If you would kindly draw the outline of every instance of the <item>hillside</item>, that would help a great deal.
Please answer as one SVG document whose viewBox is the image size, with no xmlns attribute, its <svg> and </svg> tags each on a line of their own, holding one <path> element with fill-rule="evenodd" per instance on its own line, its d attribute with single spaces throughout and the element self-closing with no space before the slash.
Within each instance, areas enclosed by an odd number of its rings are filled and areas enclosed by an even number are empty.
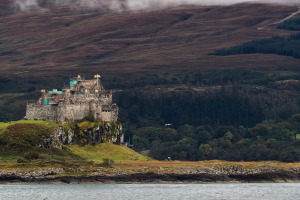
<svg viewBox="0 0 300 200">
<path fill-rule="evenodd" d="M 269 25 L 297 11 L 297 7 L 292 7 L 276 5 L 252 4 L 239 4 L 230 6 L 218 6 L 212 7 L 186 6 L 148 12 L 123 12 L 119 13 L 98 11 L 84 12 L 80 10 L 71 10 L 65 7 L 52 7 L 47 10 L 40 10 L 22 13 L 16 13 L 0 16 L 0 23 L 1 28 L 0 37 L 0 66 L 1 90 L 6 91 L 11 87 L 16 90 L 26 87 L 50 84 L 49 78 L 52 86 L 58 86 L 53 80 L 62 83 L 64 78 L 68 78 L 75 73 L 80 73 L 90 74 L 100 72 L 109 79 L 118 76 L 125 76 L 131 73 L 180 73 L 185 70 L 190 71 L 203 71 L 228 68 L 246 68 L 264 70 L 268 70 L 287 65 L 291 67 L 299 65 L 299 61 L 285 56 L 269 55 L 242 55 L 223 57 L 207 55 L 215 50 L 241 43 L 254 39 L 267 38 L 277 35 L 289 35 L 288 31 L 275 29 L 277 28 Z M 7 1 L 1 0 L 2 7 L 6 5 Z"/>
<path fill-rule="evenodd" d="M 1 163 L 0 167 L 21 167 L 24 165 L 28 165 L 33 167 L 42 166 L 46 167 L 50 165 L 56 165 L 61 166 L 77 164 L 86 165 L 90 162 L 94 163 L 102 163 L 104 159 L 110 159 L 116 161 L 146 161 L 151 159 L 141 155 L 127 147 L 123 146 L 106 143 L 95 145 L 77 146 L 79 145 L 68 145 L 63 147 L 63 149 L 49 148 L 40 148 L 41 144 L 56 130 L 59 125 L 52 122 L 42 121 L 37 121 L 23 120 L 21 121 L 6 123 L 0 123 L 0 157 Z"/>
<path fill-rule="evenodd" d="M 88 160 L 100 163 L 104 160 L 103 159 L 107 158 L 111 159 L 115 161 L 147 161 L 152 160 L 149 158 L 141 155 L 129 148 L 125 146 L 115 145 L 108 143 L 104 143 L 96 146 L 89 145 L 81 147 L 76 145 L 72 145 L 68 147 L 71 151 L 72 153 Z"/>
<path fill-rule="evenodd" d="M 18 120 L 24 117 L 26 102 L 38 99 L 40 89 L 62 88 L 69 82 L 69 78 L 80 73 L 88 77 L 100 72 L 104 87 L 113 90 L 113 100 L 120 107 L 119 121 L 124 125 L 125 141 L 133 143 L 133 149 L 163 161 L 168 155 L 177 160 L 193 160 L 220 159 L 237 161 L 278 160 L 287 162 L 300 161 L 299 141 L 300 85 L 300 59 L 294 53 L 296 44 L 291 35 L 298 32 L 291 30 L 290 25 L 285 24 L 285 28 L 278 28 L 279 22 L 291 16 L 297 18 L 299 7 L 267 4 L 239 4 L 227 6 L 183 6 L 152 10 L 132 12 L 128 11 L 114 12 L 98 9 L 71 8 L 67 6 L 58 6 L 45 4 L 45 9 L 34 9 L 29 12 L 17 12 L 7 7 L 8 0 L 0 0 L 1 9 L 6 11 L 0 18 L 0 121 Z M 248 54 L 240 53 L 232 53 L 225 56 L 213 55 L 217 50 L 248 45 L 257 40 L 272 43 L 277 37 L 278 41 L 271 51 L 261 51 L 262 45 L 258 45 L 259 50 L 252 51 Z M 88 153 L 87 149 L 80 149 L 81 159 L 93 159 L 95 155 Z M 287 49 L 276 49 L 282 44 L 286 44 Z M 100 147 L 93 152 L 102 151 Z"/>
<path fill-rule="evenodd" d="M 162 181 L 171 183 L 194 182 L 192 183 L 211 182 L 229 182 L 233 181 L 238 182 L 299 182 L 299 162 L 291 163 L 284 163 L 271 161 L 267 162 L 235 162 L 212 160 L 213 161 L 191 162 L 169 161 L 157 161 L 141 155 L 128 148 L 128 147 L 106 143 L 95 145 L 77 146 L 79 145 L 67 145 L 62 149 L 58 149 L 52 148 L 48 149 L 39 147 L 42 142 L 56 129 L 58 125 L 52 122 L 40 121 L 18 121 L 20 122 L 0 123 L 0 183 L 90 183 L 125 183 L 150 182 L 157 183 Z"/>
</svg>

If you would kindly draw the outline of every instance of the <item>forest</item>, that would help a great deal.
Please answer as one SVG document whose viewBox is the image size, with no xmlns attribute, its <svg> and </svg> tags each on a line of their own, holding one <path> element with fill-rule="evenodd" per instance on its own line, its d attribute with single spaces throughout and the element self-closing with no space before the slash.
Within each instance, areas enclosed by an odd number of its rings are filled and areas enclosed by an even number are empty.
<svg viewBox="0 0 300 200">
<path fill-rule="evenodd" d="M 283 66 L 271 72 L 239 68 L 235 69 L 214 70 L 205 72 L 189 71 L 182 73 L 171 73 L 167 74 L 157 73 L 142 74 L 135 76 L 119 76 L 103 80 L 105 87 L 114 91 L 113 100 L 119 107 L 119 120 L 123 125 L 123 131 L 125 135 L 125 141 L 136 151 L 159 160 L 164 160 L 170 157 L 174 160 L 202 160 L 219 159 L 235 161 L 277 160 L 289 162 L 300 160 L 300 69 Z M 0 121 L 9 121 L 19 119 L 24 116 L 26 102 L 33 99 L 37 99 L 40 95 L 38 90 L 29 85 L 22 93 L 2 93 L 0 97 Z"/>
<path fill-rule="evenodd" d="M 287 20 L 281 23 L 276 27 L 279 29 L 284 29 L 294 31 L 299 31 L 300 29 L 300 18 L 294 18 Z"/>
<path fill-rule="evenodd" d="M 220 70 L 204 73 L 190 73 L 176 78 L 176 82 L 171 84 L 170 80 L 161 81 L 169 84 L 164 89 L 164 83 L 153 87 L 157 90 L 149 89 L 125 89 L 114 94 L 114 98 L 120 108 L 120 121 L 124 124 L 125 140 L 131 144 L 136 151 L 160 160 L 170 157 L 175 160 L 196 160 L 219 159 L 238 161 L 243 160 L 277 160 L 289 162 L 300 160 L 300 133 L 300 97 L 299 93 L 300 87 L 299 69 L 293 68 L 286 72 L 267 73 L 262 71 L 240 69 L 230 70 Z M 277 70 L 287 70 L 285 67 Z"/>
<path fill-rule="evenodd" d="M 290 102 L 285 102 L 276 97 L 282 103 L 282 107 L 273 107 L 273 109 L 268 108 L 269 101 L 271 97 L 265 94 L 252 94 L 233 87 L 221 87 L 219 90 L 201 93 L 197 93 L 189 91 L 183 92 L 174 92 L 162 94 L 146 94 L 143 92 L 127 92 L 119 93 L 116 98 L 119 106 L 121 107 L 121 120 L 124 124 L 126 141 L 130 142 L 135 150 L 156 159 L 163 160 L 169 157 L 176 160 L 197 160 L 218 159 L 238 161 L 243 160 L 277 160 L 289 162 L 300 160 L 299 138 L 300 118 L 300 114 L 295 114 L 299 108 L 298 102 L 294 105 Z M 288 109 L 293 107 L 296 108 L 292 111 Z M 257 102 L 258 97 L 261 101 Z M 290 107 L 286 105 L 290 103 Z"/>
<path fill-rule="evenodd" d="M 167 127 L 146 127 L 138 128 L 133 137 L 134 148 L 139 151 L 145 153 L 154 158 L 163 160 L 169 157 L 176 160 L 189 160 L 193 161 L 198 160 L 216 159 L 237 161 L 268 160 L 278 160 L 288 162 L 299 161 L 300 152 L 299 148 L 300 140 L 296 138 L 298 129 L 300 124 L 300 115 L 295 115 L 286 121 L 276 122 L 267 121 L 259 124 L 251 128 L 246 128 L 242 126 L 236 128 L 232 126 L 218 126 L 214 128 L 208 125 L 195 127 L 187 124 L 181 126 L 176 129 Z"/>
<path fill-rule="evenodd" d="M 300 33 L 295 33 L 297 34 L 292 34 L 288 37 L 274 36 L 273 37 L 269 39 L 265 39 L 255 40 L 238 45 L 228 48 L 220 49 L 212 53 L 212 55 L 227 56 L 225 55 L 247 54 L 253 54 L 257 53 L 268 54 L 272 54 L 288 56 L 298 59 L 300 59 Z"/>
<path fill-rule="evenodd" d="M 228 48 L 220 49 L 211 54 L 214 55 L 220 55 L 220 56 L 240 54 L 251 54 L 255 53 L 272 54 L 290 56 L 300 60 L 300 50 L 299 46 L 300 42 L 300 33 L 293 33 L 289 37 L 285 37 L 275 36 L 269 39 L 265 39 L 255 40 L 238 45 Z M 293 31 L 300 31 L 300 18 L 293 18 L 285 21 L 277 25 L 277 29 L 283 29 Z"/>
</svg>

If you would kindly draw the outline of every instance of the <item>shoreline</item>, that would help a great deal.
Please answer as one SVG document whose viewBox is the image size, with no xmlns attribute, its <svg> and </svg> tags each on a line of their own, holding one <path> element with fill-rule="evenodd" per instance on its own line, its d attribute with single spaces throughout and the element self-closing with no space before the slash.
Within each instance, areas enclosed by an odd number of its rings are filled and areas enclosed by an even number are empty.
<svg viewBox="0 0 300 200">
<path fill-rule="evenodd" d="M 226 175 L 214 175 L 202 173 L 203 174 L 165 174 L 145 173 L 125 175 L 121 175 L 107 176 L 103 175 L 91 176 L 69 176 L 47 177 L 31 177 L 27 178 L 16 176 L 0 176 L 0 184 L 204 184 L 225 183 L 223 184 L 232 183 L 300 183 L 300 174 L 296 174 L 282 173 L 275 172 L 273 173 L 250 174 L 244 175 L 236 175 L 232 174 Z"/>
</svg>

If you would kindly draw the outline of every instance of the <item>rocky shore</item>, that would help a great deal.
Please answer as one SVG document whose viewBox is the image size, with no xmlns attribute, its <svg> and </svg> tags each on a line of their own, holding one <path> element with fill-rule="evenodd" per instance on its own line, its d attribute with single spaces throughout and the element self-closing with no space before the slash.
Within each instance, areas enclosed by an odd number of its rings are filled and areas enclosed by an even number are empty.
<svg viewBox="0 0 300 200">
<path fill-rule="evenodd" d="M 217 165 L 209 168 L 187 169 L 182 169 L 177 173 L 171 171 L 162 173 L 156 173 L 146 170 L 136 173 L 122 171 L 114 169 L 99 168 L 100 171 L 107 170 L 111 173 L 107 174 L 99 174 L 95 172 L 93 173 L 82 175 L 66 175 L 66 169 L 60 168 L 50 168 L 29 172 L 0 172 L 0 184 L 28 183 L 40 184 L 61 183 L 71 184 L 92 183 L 220 183 L 241 182 L 239 183 L 260 182 L 300 182 L 300 168 L 281 168 L 262 166 L 251 169 L 246 169 L 239 165 L 227 166 Z M 80 170 L 84 173 L 84 168 Z M 111 172 L 115 172 L 112 175 Z"/>
</svg>

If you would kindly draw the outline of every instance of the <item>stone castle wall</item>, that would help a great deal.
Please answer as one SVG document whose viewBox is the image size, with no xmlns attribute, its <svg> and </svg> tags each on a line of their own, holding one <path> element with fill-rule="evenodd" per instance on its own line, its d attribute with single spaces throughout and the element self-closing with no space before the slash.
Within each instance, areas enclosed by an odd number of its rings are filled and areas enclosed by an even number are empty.
<svg viewBox="0 0 300 200">
<path fill-rule="evenodd" d="M 57 121 L 57 112 L 59 112 L 57 108 L 57 107 L 50 105 L 42 105 L 30 103 L 27 104 L 26 115 L 26 119 L 38 120 L 42 120 Z"/>
<path fill-rule="evenodd" d="M 79 120 L 83 119 L 90 114 L 90 108 L 88 103 L 79 103 L 77 104 L 69 104 L 64 106 L 64 112 L 59 114 L 65 116 L 66 120 L 64 121 Z"/>
<path fill-rule="evenodd" d="M 111 104 L 112 100 L 112 94 L 110 93 L 104 93 L 103 95 L 102 93 L 99 99 L 100 100 L 102 104 Z"/>
<path fill-rule="evenodd" d="M 61 123 L 67 121 L 77 120 L 81 120 L 88 116 L 91 112 L 95 119 L 100 119 L 104 121 L 117 121 L 118 114 L 118 110 L 114 110 L 107 112 L 102 112 L 102 106 L 96 103 L 85 103 L 69 104 L 65 105 L 61 104 L 57 105 L 48 105 L 32 104 L 28 103 L 27 105 L 26 114 L 25 118 L 32 120 L 45 120 L 59 122 Z"/>
<path fill-rule="evenodd" d="M 97 80 L 84 80 L 79 76 L 71 80 L 70 85 L 70 89 L 65 89 L 62 91 L 55 90 L 46 92 L 45 89 L 42 93 L 42 96 L 38 102 L 34 103 L 28 103 L 25 118 L 27 119 L 48 120 L 63 123 L 61 122 L 71 121 L 73 120 L 78 121 L 83 119 L 91 115 L 97 120 L 110 121 L 117 121 L 118 113 L 118 107 L 114 104 L 112 104 L 112 91 L 105 91 L 99 80 L 100 75 L 97 75 Z"/>
<path fill-rule="evenodd" d="M 103 117 L 101 117 L 103 121 L 113 121 L 110 119 L 114 118 L 112 116 L 112 112 L 102 112 L 101 115 Z"/>
</svg>

